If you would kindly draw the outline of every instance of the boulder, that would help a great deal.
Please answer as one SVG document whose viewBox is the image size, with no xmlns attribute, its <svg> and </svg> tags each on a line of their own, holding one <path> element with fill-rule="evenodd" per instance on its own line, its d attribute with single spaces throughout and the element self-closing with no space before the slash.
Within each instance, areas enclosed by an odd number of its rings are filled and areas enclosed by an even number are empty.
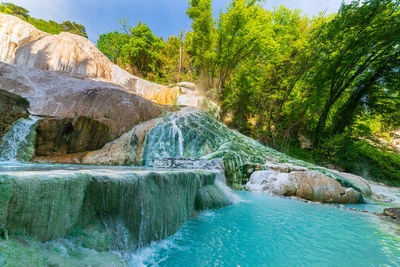
<svg viewBox="0 0 400 267">
<path fill-rule="evenodd" d="M 25 118 L 29 116 L 28 108 L 30 103 L 25 99 L 19 96 L 0 89 L 0 141 L 5 134 L 8 130 L 17 120 L 21 118 Z"/>
<path fill-rule="evenodd" d="M 49 116 L 68 118 L 77 118 L 84 116 L 102 123 L 108 127 L 107 133 L 114 139 L 120 136 L 142 121 L 146 121 L 159 116 L 161 112 L 157 106 L 151 102 L 137 95 L 129 93 L 118 86 L 110 83 L 94 81 L 84 77 L 65 72 L 44 71 L 19 65 L 13 65 L 0 62 L 0 88 L 26 98 L 30 103 L 29 111 L 34 114 Z"/>
<path fill-rule="evenodd" d="M 258 192 L 271 194 L 279 196 L 295 196 L 303 199 L 325 203 L 358 203 L 362 200 L 359 193 L 352 188 L 343 188 L 340 183 L 316 171 L 296 171 L 288 173 L 282 173 L 272 170 L 265 170 L 263 171 L 257 171 L 252 174 L 249 181 L 245 187 L 248 190 Z"/>
<path fill-rule="evenodd" d="M 382 215 L 390 217 L 396 221 L 396 222 L 400 224 L 400 208 L 387 208 L 386 210 L 385 208 Z"/>
</svg>

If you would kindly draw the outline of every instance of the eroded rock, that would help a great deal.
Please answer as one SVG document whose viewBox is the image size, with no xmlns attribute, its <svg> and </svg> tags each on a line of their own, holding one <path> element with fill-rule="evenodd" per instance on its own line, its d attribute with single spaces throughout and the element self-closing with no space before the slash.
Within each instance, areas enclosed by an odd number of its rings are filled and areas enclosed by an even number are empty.
<svg viewBox="0 0 400 267">
<path fill-rule="evenodd" d="M 295 196 L 303 199 L 326 203 L 358 203 L 362 200 L 359 193 L 352 188 L 345 188 L 340 185 L 340 183 L 316 171 L 296 171 L 288 173 L 282 173 L 272 170 L 265 171 L 257 171 L 252 174 L 249 181 L 245 186 L 247 190 L 263 193 L 271 194 L 279 196 Z"/>
<path fill-rule="evenodd" d="M 83 116 L 105 123 L 109 128 L 110 134 L 115 138 L 130 130 L 134 126 L 142 121 L 146 121 L 158 116 L 162 113 L 157 106 L 151 102 L 137 95 L 131 94 L 127 92 L 120 87 L 109 83 L 95 81 L 65 72 L 59 72 L 45 71 L 18 65 L 13 65 L 0 62 L 0 88 L 29 99 L 30 105 L 29 111 L 34 114 L 49 116 L 68 118 L 76 118 Z"/>
<path fill-rule="evenodd" d="M 169 87 L 150 82 L 139 78 L 122 69 L 113 63 L 104 55 L 99 51 L 95 45 L 86 38 L 78 35 L 67 32 L 63 32 L 57 35 L 54 35 L 40 31 L 30 24 L 14 16 L 0 13 L 0 61 L 27 66 L 44 70 L 63 71 L 101 81 L 110 82 L 119 85 L 124 90 L 130 93 L 137 94 L 156 103 L 169 105 L 183 103 L 193 105 L 199 103 L 198 92 L 190 92 L 182 93 L 179 87 Z M 182 99 L 177 99 L 182 95 Z"/>
<path fill-rule="evenodd" d="M 87 117 L 81 116 L 75 119 L 69 118 L 47 118 L 40 120 L 36 128 L 36 141 L 35 146 L 36 156 L 59 156 L 96 150 L 101 148 L 107 143 L 118 137 L 115 133 L 112 132 L 107 120 L 100 121 Z"/>
</svg>

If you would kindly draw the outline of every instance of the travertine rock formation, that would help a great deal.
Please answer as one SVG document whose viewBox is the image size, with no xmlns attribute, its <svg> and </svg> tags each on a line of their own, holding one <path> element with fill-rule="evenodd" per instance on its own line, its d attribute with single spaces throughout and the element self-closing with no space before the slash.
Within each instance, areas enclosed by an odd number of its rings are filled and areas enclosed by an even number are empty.
<svg viewBox="0 0 400 267">
<path fill-rule="evenodd" d="M 131 74 L 114 64 L 105 56 L 100 52 L 94 44 L 84 37 L 66 32 L 63 32 L 57 35 L 48 34 L 37 29 L 30 24 L 14 16 L 4 14 L 0 13 L 0 61 L 36 68 L 43 70 L 64 71 L 85 76 L 97 80 L 110 82 L 119 85 L 128 92 L 137 94 L 157 103 L 170 105 L 175 104 L 200 106 L 198 93 L 193 91 L 183 93 L 180 87 L 169 87 L 150 82 L 139 78 Z M 184 83 L 183 87 L 189 83 Z"/>
<path fill-rule="evenodd" d="M 0 13 L 0 61 L 2 61 L 10 63 L 14 63 L 15 55 L 17 49 L 26 45 L 33 41 L 45 36 L 51 35 L 37 29 L 30 24 L 25 22 L 18 18 L 14 16 Z"/>
<path fill-rule="evenodd" d="M 246 189 L 251 191 L 276 195 L 281 196 L 295 196 L 304 199 L 326 203 L 360 203 L 360 195 L 352 188 L 345 188 L 337 181 L 328 177 L 325 175 L 315 171 L 304 171 L 280 172 L 273 170 L 264 170 L 262 171 L 257 171 L 252 174 L 249 181 L 246 185 Z"/>
<path fill-rule="evenodd" d="M 158 116 L 162 113 L 157 106 L 151 102 L 137 95 L 128 93 L 119 86 L 104 82 L 95 81 L 66 72 L 59 72 L 45 71 L 18 65 L 13 65 L 0 62 L 0 88 L 26 98 L 30 101 L 30 109 L 31 113 L 40 115 L 71 118 L 77 118 L 81 116 L 85 116 L 101 122 L 108 126 L 111 135 L 114 139 L 128 131 L 139 122 L 146 121 Z"/>
</svg>

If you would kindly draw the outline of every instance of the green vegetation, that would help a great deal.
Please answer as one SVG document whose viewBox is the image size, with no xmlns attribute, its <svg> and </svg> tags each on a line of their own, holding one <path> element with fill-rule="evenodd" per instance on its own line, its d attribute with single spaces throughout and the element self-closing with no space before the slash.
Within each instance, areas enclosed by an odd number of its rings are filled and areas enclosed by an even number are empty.
<svg viewBox="0 0 400 267">
<path fill-rule="evenodd" d="M 231 127 L 281 151 L 312 162 L 325 165 L 332 164 L 345 170 L 394 184 L 400 184 L 399 153 L 386 146 L 377 145 L 374 140 L 388 137 L 390 133 L 400 127 L 400 92 L 398 66 L 400 62 L 400 0 L 372 0 L 343 3 L 338 13 L 333 15 L 321 14 L 310 19 L 299 10 L 290 10 L 283 6 L 270 10 L 264 10 L 260 0 L 231 0 L 225 12 L 221 12 L 217 19 L 213 18 L 211 0 L 190 0 L 187 14 L 193 21 L 191 31 L 177 37 L 172 35 L 166 42 L 154 36 L 148 27 L 141 23 L 135 27 L 127 27 L 126 21 L 122 21 L 123 31 L 101 35 L 98 42 L 98 48 L 114 62 L 135 74 L 148 79 L 166 84 L 184 80 L 194 81 L 205 89 L 209 97 L 221 106 L 221 119 Z M 308 146 L 301 146 L 299 135 L 309 139 Z"/>
<path fill-rule="evenodd" d="M 104 34 L 99 36 L 97 43 L 98 48 L 114 63 L 127 70 L 133 74 L 150 80 L 162 83 L 174 83 L 184 80 L 192 80 L 192 63 L 186 51 L 188 45 L 186 39 L 184 44 L 182 32 L 179 36 L 170 36 L 166 43 L 160 38 L 155 36 L 147 25 L 141 22 L 136 26 L 128 26 L 126 20 L 120 20 L 122 30 Z M 179 69 L 179 62 L 181 66 Z"/>
<path fill-rule="evenodd" d="M 0 13 L 10 14 L 18 17 L 31 24 L 40 30 L 53 34 L 58 34 L 62 32 L 69 32 L 80 35 L 87 38 L 88 37 L 84 26 L 76 23 L 76 22 L 65 21 L 60 24 L 56 22 L 51 20 L 47 21 L 40 19 L 30 17 L 28 10 L 20 6 L 10 3 L 6 2 L 2 2 L 0 5 Z"/>
<path fill-rule="evenodd" d="M 400 184 L 400 154 L 389 146 L 380 144 L 378 140 L 390 141 L 390 133 L 400 128 L 400 78 L 398 66 L 400 62 L 400 0 L 372 0 L 343 3 L 337 15 L 322 14 L 309 18 L 299 10 L 291 10 L 283 6 L 270 10 L 264 10 L 260 0 L 232 0 L 224 12 L 217 18 L 212 17 L 212 0 L 191 0 L 186 14 L 193 20 L 191 31 L 170 37 L 166 41 L 154 35 L 148 26 L 141 22 L 135 26 L 128 25 L 126 20 L 121 20 L 121 30 L 100 35 L 97 46 L 110 60 L 135 75 L 163 84 L 174 84 L 180 81 L 195 81 L 221 109 L 220 118 L 228 125 L 278 150 L 311 162 L 324 165 L 333 165 L 344 170 L 393 184 Z M 67 21 L 60 24 L 30 17 L 28 10 L 10 3 L 1 3 L 0 12 L 14 15 L 49 33 L 68 31 L 87 37 L 84 26 Z"/>
</svg>

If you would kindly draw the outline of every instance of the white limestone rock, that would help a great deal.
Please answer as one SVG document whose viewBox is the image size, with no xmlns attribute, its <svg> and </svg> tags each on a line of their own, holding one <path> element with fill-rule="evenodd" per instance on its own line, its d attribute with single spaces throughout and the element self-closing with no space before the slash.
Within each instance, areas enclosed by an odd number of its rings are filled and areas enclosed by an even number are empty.
<svg viewBox="0 0 400 267">
<path fill-rule="evenodd" d="M 360 195 L 352 188 L 344 188 L 336 181 L 316 171 L 298 171 L 287 173 L 282 173 L 272 170 L 267 170 L 265 171 L 257 171 L 252 174 L 248 183 L 246 184 L 245 188 L 250 191 L 282 196 L 295 196 L 304 199 L 318 202 L 329 203 L 356 203 L 360 202 Z"/>
</svg>

